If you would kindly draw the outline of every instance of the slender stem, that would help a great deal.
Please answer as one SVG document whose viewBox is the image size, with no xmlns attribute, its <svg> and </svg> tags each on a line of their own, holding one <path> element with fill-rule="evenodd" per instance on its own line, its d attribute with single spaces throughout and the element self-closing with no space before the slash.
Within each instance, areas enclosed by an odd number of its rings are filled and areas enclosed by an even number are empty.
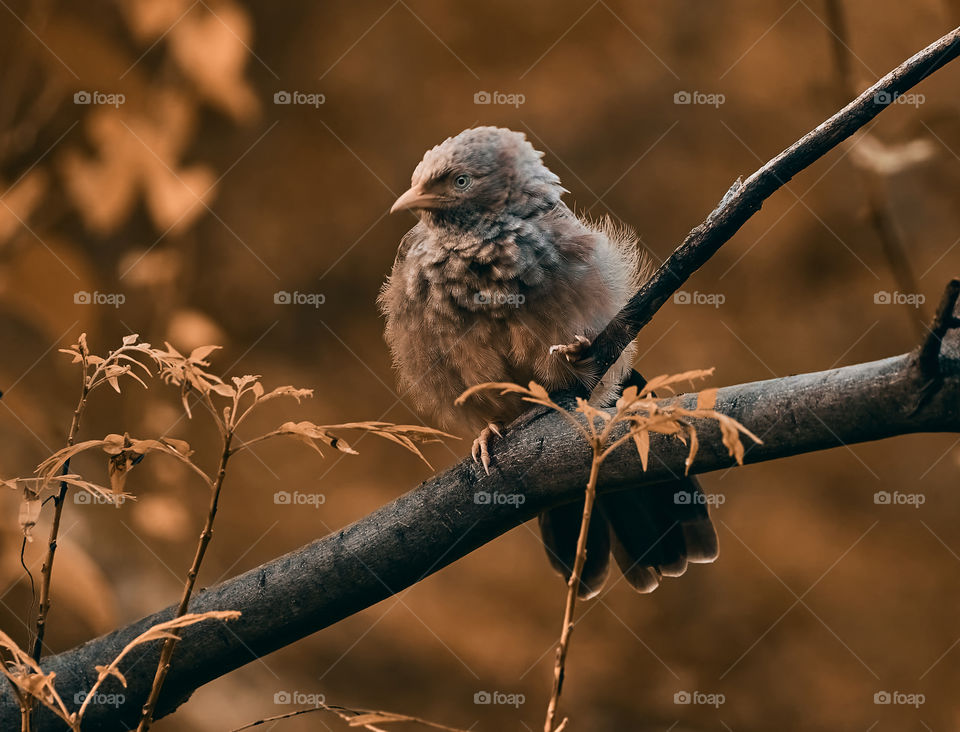
<svg viewBox="0 0 960 732">
<path fill-rule="evenodd" d="M 217 512 L 228 461 L 232 454 L 230 448 L 233 432 L 228 430 L 224 436 L 223 448 L 215 481 L 212 488 L 209 508 L 205 524 L 199 540 L 193 562 L 187 574 L 181 599 L 173 617 L 177 618 L 186 614 L 195 584 L 208 546 L 213 534 L 213 526 Z M 150 694 L 142 710 L 137 732 L 147 732 L 153 720 L 153 716 L 162 687 L 170 668 L 172 655 L 179 640 L 179 630 L 172 630 L 173 637 L 167 638 L 162 648 Z"/>
<path fill-rule="evenodd" d="M 273 437 L 279 436 L 281 434 L 279 430 L 275 430 L 270 432 L 249 440 L 245 441 L 233 450 L 233 455 L 249 448 L 253 445 Z"/>
<path fill-rule="evenodd" d="M 564 677 L 566 658 L 574 625 L 573 619 L 580 581 L 586 559 L 586 547 L 592 512 L 596 496 L 597 477 L 602 459 L 602 443 L 598 439 L 592 441 L 593 457 L 585 497 L 584 507 L 574 566 L 569 579 L 560 640 L 557 648 L 552 692 L 548 705 L 544 728 L 544 732 L 555 732 L 554 724 Z"/>
<path fill-rule="evenodd" d="M 68 490 L 68 484 L 61 481 L 59 492 L 54 498 L 54 515 L 48 540 L 47 553 L 42 566 L 39 607 L 35 625 L 35 640 L 32 651 L 32 658 L 38 662 L 41 658 L 48 614 L 50 607 L 50 590 L 53 565 L 55 557 L 63 508 Z M 86 364 L 84 364 L 83 373 L 84 380 L 80 399 L 74 411 L 67 440 L 67 447 L 73 447 L 78 432 L 82 414 L 85 409 L 89 392 L 86 379 Z M 62 472 L 65 476 L 69 471 L 69 459 L 64 464 Z"/>
<path fill-rule="evenodd" d="M 905 61 L 878 81 L 845 107 L 770 160 L 745 180 L 734 183 L 715 210 L 698 226 L 691 231 L 686 238 L 594 340 L 584 357 L 593 357 L 594 365 L 589 379 L 579 384 L 574 393 L 586 397 L 635 337 L 667 300 L 739 230 L 760 208 L 763 202 L 786 183 L 879 115 L 897 97 L 909 90 L 960 55 L 960 26 Z"/>
</svg>

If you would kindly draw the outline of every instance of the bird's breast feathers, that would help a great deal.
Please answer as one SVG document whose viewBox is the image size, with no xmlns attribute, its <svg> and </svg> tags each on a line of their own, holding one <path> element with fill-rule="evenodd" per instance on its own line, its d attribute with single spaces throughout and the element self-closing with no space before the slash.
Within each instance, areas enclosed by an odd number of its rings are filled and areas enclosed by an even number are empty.
<svg viewBox="0 0 960 732">
<path fill-rule="evenodd" d="M 454 412 L 452 402 L 464 388 L 486 381 L 537 381 L 550 389 L 565 386 L 577 378 L 567 362 L 548 351 L 551 345 L 573 342 L 577 334 L 593 338 L 621 308 L 634 289 L 637 276 L 636 250 L 626 248 L 604 229 L 588 227 L 578 220 L 568 231 L 570 241 L 559 242 L 559 234 L 542 224 L 516 227 L 492 241 L 417 225 L 404 239 L 390 278 L 381 295 L 381 306 L 387 317 L 386 335 L 403 386 L 415 396 L 421 407 L 450 422 L 469 415 Z"/>
</svg>

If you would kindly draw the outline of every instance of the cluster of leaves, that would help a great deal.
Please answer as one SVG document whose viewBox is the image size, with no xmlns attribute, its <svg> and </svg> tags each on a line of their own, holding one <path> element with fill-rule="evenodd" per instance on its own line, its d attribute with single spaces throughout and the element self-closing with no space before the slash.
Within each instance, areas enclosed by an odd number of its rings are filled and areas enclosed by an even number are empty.
<svg viewBox="0 0 960 732">
<path fill-rule="evenodd" d="M 739 465 L 743 462 L 744 450 L 740 435 L 746 435 L 757 443 L 762 441 L 740 423 L 715 409 L 717 389 L 708 389 L 698 393 L 696 406 L 692 409 L 684 408 L 677 400 L 661 401 L 655 398 L 656 389 L 675 393 L 673 386 L 712 375 L 712 369 L 695 370 L 673 375 L 659 375 L 640 388 L 632 386 L 624 390 L 612 413 L 596 407 L 586 400 L 578 397 L 573 413 L 551 399 L 546 389 L 532 380 L 527 387 L 507 382 L 490 382 L 472 387 L 459 396 L 456 403 L 461 404 L 472 396 L 485 391 L 498 390 L 501 395 L 516 394 L 524 401 L 549 408 L 559 413 L 590 445 L 592 452 L 591 470 L 585 492 L 584 505 L 574 564 L 570 574 L 554 668 L 553 686 L 546 712 L 544 732 L 562 732 L 567 726 L 568 718 L 555 725 L 571 636 L 574 625 L 574 614 L 581 575 L 586 560 L 587 540 L 597 488 L 599 470 L 604 459 L 625 442 L 633 441 L 645 472 L 648 465 L 651 433 L 673 436 L 689 447 L 684 469 L 687 474 L 700 446 L 695 419 L 708 419 L 716 421 L 721 431 L 723 444 Z"/>
<path fill-rule="evenodd" d="M 222 436 L 232 435 L 254 410 L 271 400 L 282 397 L 295 399 L 298 403 L 313 396 L 313 390 L 284 385 L 267 392 L 261 383 L 259 374 L 231 378 L 232 383 L 227 383 L 207 370 L 211 364 L 206 358 L 219 347 L 209 346 L 194 349 L 189 356 L 184 356 L 167 344 L 160 375 L 164 381 L 180 386 L 182 404 L 187 416 L 193 416 L 189 396 L 194 395 L 207 405 Z M 308 445 L 322 455 L 321 444 L 347 454 L 358 454 L 340 434 L 344 431 L 362 431 L 391 441 L 403 447 L 428 464 L 418 445 L 454 436 L 429 427 L 414 425 L 399 425 L 378 421 L 353 422 L 330 425 L 318 425 L 310 421 L 288 422 L 282 424 L 276 429 L 247 441 L 232 450 L 232 455 L 255 444 L 277 436 L 289 436 Z M 215 404 L 214 397 L 226 399 L 226 404 L 219 410 Z"/>
<path fill-rule="evenodd" d="M 358 454 L 341 435 L 345 431 L 363 431 L 399 444 L 426 462 L 419 445 L 449 436 L 432 428 L 375 421 L 320 425 L 309 421 L 285 422 L 275 429 L 233 446 L 236 430 L 264 403 L 283 397 L 299 402 L 314 395 L 312 390 L 283 385 L 267 392 L 257 374 L 234 377 L 228 382 L 210 371 L 209 357 L 218 346 L 202 346 L 184 355 L 168 343 L 157 349 L 133 334 L 124 338 L 119 348 L 102 357 L 91 353 L 84 333 L 73 346 L 63 349 L 81 369 L 81 389 L 66 445 L 36 466 L 33 476 L 0 480 L 0 484 L 22 492 L 20 523 L 25 539 L 29 540 L 48 496 L 52 494 L 55 513 L 41 587 L 41 606 L 37 621 L 37 641 L 33 655 L 24 652 L 8 637 L 0 633 L 0 649 L 10 657 L 0 665 L 14 686 L 26 715 L 36 700 L 53 711 L 73 729 L 79 729 L 87 704 L 70 713 L 56 692 L 53 673 L 44 674 L 38 662 L 49 599 L 49 586 L 63 499 L 70 488 L 86 492 L 98 502 L 110 503 L 118 507 L 135 496 L 125 491 L 129 472 L 149 454 L 162 454 L 188 466 L 212 492 L 211 506 L 194 565 L 188 572 L 181 609 L 173 620 L 155 627 L 132 642 L 110 665 L 97 668 L 99 676 L 91 696 L 110 675 L 127 685 L 118 664 L 133 646 L 155 640 L 165 640 L 164 653 L 179 639 L 179 629 L 205 618 L 231 619 L 239 614 L 227 611 L 194 616 L 185 612 L 212 529 L 212 525 L 229 458 L 261 441 L 280 436 L 289 436 L 306 443 L 322 455 L 321 444 L 348 454 Z M 209 475 L 193 461 L 193 451 L 186 441 L 163 436 L 153 439 L 136 439 L 127 434 L 109 434 L 101 439 L 75 440 L 90 394 L 105 384 L 120 393 L 126 377 L 145 387 L 155 372 L 164 383 L 177 387 L 185 415 L 191 419 L 198 403 L 208 410 L 220 433 L 223 447 L 218 471 Z M 94 481 L 69 469 L 71 459 L 83 453 L 102 453 L 107 459 L 106 481 Z M 148 729 L 151 715 L 145 713 L 141 728 Z M 161 665 L 168 668 L 170 659 L 161 657 Z M 162 678 L 154 688 L 158 694 Z"/>
<path fill-rule="evenodd" d="M 578 397 L 575 411 L 580 417 L 555 403 L 543 387 L 532 381 L 526 387 L 508 382 L 493 382 L 476 385 L 463 393 L 456 401 L 460 405 L 473 395 L 484 391 L 499 390 L 500 394 L 517 394 L 525 401 L 550 408 L 562 415 L 595 450 L 601 460 L 626 441 L 632 440 L 636 447 L 644 470 L 647 469 L 650 447 L 650 434 L 655 433 L 674 436 L 690 448 L 684 465 L 688 473 L 699 448 L 698 431 L 693 419 L 710 419 L 716 421 L 721 431 L 723 443 L 738 464 L 742 464 L 744 448 L 740 438 L 741 433 L 759 444 L 762 440 L 736 420 L 714 409 L 717 393 L 716 388 L 699 391 L 695 409 L 687 409 L 675 401 L 664 403 L 655 397 L 656 390 L 665 390 L 675 394 L 674 385 L 690 382 L 713 375 L 714 368 L 654 377 L 639 389 L 635 386 L 625 388 L 612 413 L 596 407 L 586 400 Z M 617 434 L 619 426 L 625 426 L 624 434 Z"/>
<path fill-rule="evenodd" d="M 154 625 L 127 644 L 116 657 L 106 666 L 97 665 L 98 678 L 86 695 L 78 711 L 70 712 L 55 687 L 55 672 L 44 672 L 38 663 L 6 634 L 0 630 L 0 647 L 11 659 L 0 665 L 0 670 L 12 685 L 18 697 L 22 709 L 30 709 L 34 699 L 51 711 L 74 732 L 80 732 L 82 720 L 91 701 L 95 700 L 102 684 L 109 677 L 115 677 L 126 688 L 126 679 L 119 669 L 119 665 L 129 652 L 138 646 L 149 642 L 172 637 L 172 632 L 205 620 L 233 620 L 241 615 L 236 611 L 211 611 L 206 613 L 190 614 Z"/>
</svg>

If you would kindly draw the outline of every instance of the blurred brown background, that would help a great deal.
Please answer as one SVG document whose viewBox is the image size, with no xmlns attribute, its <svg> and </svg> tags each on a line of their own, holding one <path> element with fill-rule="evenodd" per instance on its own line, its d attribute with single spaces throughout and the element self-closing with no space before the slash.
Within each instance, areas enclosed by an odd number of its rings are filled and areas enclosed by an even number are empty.
<svg viewBox="0 0 960 732">
<path fill-rule="evenodd" d="M 182 348 L 219 342 L 215 369 L 316 389 L 315 400 L 262 415 L 250 434 L 287 419 L 418 421 L 396 389 L 374 299 L 412 217 L 385 215 L 426 148 L 478 122 L 524 130 L 571 191 L 568 202 L 590 215 L 612 214 L 637 230 L 651 257 L 660 262 L 713 207 L 727 188 L 844 104 L 825 5 L 819 1 L 458 3 L 423 0 L 287 4 L 170 0 L 11 3 L 0 13 L 0 478 L 24 475 L 64 441 L 77 391 L 78 373 L 57 350 L 86 330 L 94 352 L 105 352 L 129 332 Z M 561 709 L 576 730 L 950 729 L 958 726 L 960 554 L 957 437 L 922 434 L 705 476 L 704 487 L 725 500 L 714 513 L 721 539 L 721 559 L 638 597 L 621 581 L 581 610 Z M 912 348 L 947 279 L 959 272 L 960 113 L 956 63 L 915 89 L 920 96 L 885 111 L 866 139 L 841 148 L 789 183 L 686 287 L 689 293 L 723 295 L 721 306 L 669 303 L 640 336 L 641 368 L 650 374 L 716 365 L 716 386 L 820 369 L 898 354 Z M 550 571 L 531 523 L 386 602 L 205 687 L 159 730 L 222 730 L 291 709 L 273 702 L 277 691 L 323 694 L 329 703 L 395 710 L 475 729 L 540 729 L 565 587 Z M 176 600 L 208 497 L 178 466 L 152 458 L 130 480 L 141 500 L 121 508 L 67 505 L 55 574 L 49 644 L 61 650 Z M 201 585 L 232 576 L 361 517 L 429 476 L 423 463 L 391 446 L 362 438 L 359 455 L 320 458 L 295 444 L 267 444 L 234 462 Z M 958 23 L 960 5 L 942 0 L 844 2 L 852 79 L 857 92 Z M 204 467 L 214 467 L 215 433 L 202 414 L 180 421 L 175 393 L 154 383 L 149 391 L 97 392 L 81 438 L 126 431 L 141 438 L 165 432 L 190 441 Z M 24 641 L 31 597 L 19 563 L 18 498 L 9 491 L 4 502 L 1 628 Z M 865 216 L 866 182 L 883 193 L 918 285 L 907 293 Z M 320 508 L 275 505 L 273 493 L 289 487 L 326 496 Z M 343 729 L 337 719 L 316 715 L 279 724 L 278 729 Z M 474 704 L 481 690 L 525 695 L 520 707 Z M 878 490 L 923 495 L 921 507 L 875 504 Z M 920 707 L 874 704 L 882 691 L 924 694 Z M 721 706 L 674 704 L 682 691 L 725 695 Z M 323 294 L 319 307 L 274 303 L 277 292 Z M 463 456 L 464 442 L 428 450 L 438 469 Z M 475 104 L 481 92 L 523 96 L 518 104 Z M 26 561 L 38 573 L 43 539 L 28 546 Z M 922 308 L 882 302 L 899 288 Z M 74 466 L 100 476 L 100 463 Z"/>
</svg>

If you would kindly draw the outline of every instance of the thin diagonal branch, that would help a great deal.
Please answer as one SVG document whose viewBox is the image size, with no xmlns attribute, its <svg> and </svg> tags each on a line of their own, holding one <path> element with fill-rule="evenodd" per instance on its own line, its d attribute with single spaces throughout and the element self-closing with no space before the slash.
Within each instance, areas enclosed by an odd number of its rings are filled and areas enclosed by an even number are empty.
<svg viewBox="0 0 960 732">
<path fill-rule="evenodd" d="M 684 241 L 656 271 L 607 327 L 595 338 L 587 356 L 594 359 L 597 367 L 592 373 L 591 383 L 582 383 L 578 389 L 579 396 L 586 396 L 634 338 L 666 301 L 737 232 L 750 217 L 760 209 L 764 201 L 791 179 L 872 120 L 899 96 L 960 55 L 960 26 L 906 61 L 881 79 L 841 110 L 773 158 L 745 180 L 735 182 L 716 209 L 698 226 L 691 231 Z"/>
</svg>

